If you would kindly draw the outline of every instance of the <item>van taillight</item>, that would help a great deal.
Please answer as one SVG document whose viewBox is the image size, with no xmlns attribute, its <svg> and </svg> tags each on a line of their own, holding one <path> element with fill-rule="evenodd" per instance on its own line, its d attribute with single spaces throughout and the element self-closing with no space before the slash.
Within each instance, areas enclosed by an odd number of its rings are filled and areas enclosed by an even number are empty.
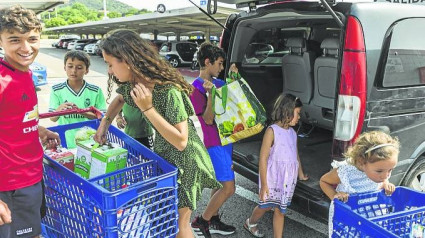
<svg viewBox="0 0 425 238">
<path fill-rule="evenodd" d="M 332 149 L 332 158 L 337 159 L 342 158 L 342 154 L 354 141 L 360 133 L 362 129 L 365 114 L 367 85 L 366 84 L 367 80 L 366 69 L 366 58 L 364 38 L 362 27 L 357 18 L 349 15 L 347 22 L 345 40 L 342 59 L 341 72 L 337 106 L 337 111 L 335 120 L 334 137 Z"/>
</svg>

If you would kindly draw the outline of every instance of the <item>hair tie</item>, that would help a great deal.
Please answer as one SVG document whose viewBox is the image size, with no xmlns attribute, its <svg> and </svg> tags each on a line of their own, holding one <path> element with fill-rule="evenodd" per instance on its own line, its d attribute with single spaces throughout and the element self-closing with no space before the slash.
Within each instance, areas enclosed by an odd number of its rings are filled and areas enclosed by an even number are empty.
<svg viewBox="0 0 425 238">
<path fill-rule="evenodd" d="M 385 143 L 383 144 L 377 145 L 370 148 L 363 153 L 366 154 L 367 154 L 372 151 L 380 148 L 388 146 L 393 146 L 394 148 L 394 145 L 390 143 Z"/>
</svg>

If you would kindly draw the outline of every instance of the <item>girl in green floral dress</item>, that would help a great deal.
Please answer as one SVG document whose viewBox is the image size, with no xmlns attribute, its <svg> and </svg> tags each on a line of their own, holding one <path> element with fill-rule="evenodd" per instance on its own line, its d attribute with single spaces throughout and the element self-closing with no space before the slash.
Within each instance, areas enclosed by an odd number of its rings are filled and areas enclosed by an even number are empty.
<svg viewBox="0 0 425 238">
<path fill-rule="evenodd" d="M 212 164 L 207 151 L 196 132 L 194 125 L 189 116 L 193 115 L 194 111 L 190 100 L 188 96 L 193 88 L 186 82 L 181 74 L 167 62 L 159 56 L 158 52 L 151 46 L 149 42 L 143 39 L 134 31 L 121 29 L 110 32 L 100 44 L 105 61 L 108 66 L 108 74 L 122 83 L 117 91 L 120 99 L 110 105 L 101 123 L 95 136 L 96 141 L 102 143 L 106 142 L 106 134 L 111 121 L 118 113 L 124 101 L 134 107 L 138 107 L 156 131 L 154 146 L 155 152 L 178 168 L 178 192 L 179 232 L 176 237 L 189 238 L 193 236 L 190 226 L 190 217 L 192 212 L 196 207 L 196 202 L 201 199 L 202 188 L 220 188 L 221 184 L 216 180 Z"/>
</svg>

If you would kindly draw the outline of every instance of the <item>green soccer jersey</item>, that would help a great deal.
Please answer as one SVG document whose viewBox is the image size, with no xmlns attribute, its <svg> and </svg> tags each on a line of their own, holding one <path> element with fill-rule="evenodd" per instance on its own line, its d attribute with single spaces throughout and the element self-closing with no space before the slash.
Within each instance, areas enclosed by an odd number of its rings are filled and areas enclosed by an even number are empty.
<svg viewBox="0 0 425 238">
<path fill-rule="evenodd" d="M 73 90 L 68 84 L 68 80 L 64 82 L 53 86 L 51 91 L 50 98 L 49 111 L 52 112 L 56 110 L 60 105 L 66 102 L 70 102 L 76 104 L 78 108 L 85 108 L 93 106 L 103 112 L 107 111 L 106 110 L 106 104 L 104 96 L 102 90 L 97 86 L 90 84 L 85 81 L 83 86 L 78 93 Z M 58 124 L 61 125 L 85 121 L 89 119 L 79 114 L 72 114 L 68 115 L 60 116 L 58 120 Z M 74 138 L 76 130 L 71 130 L 66 132 L 66 143 L 68 148 L 75 148 L 76 146 Z"/>
</svg>

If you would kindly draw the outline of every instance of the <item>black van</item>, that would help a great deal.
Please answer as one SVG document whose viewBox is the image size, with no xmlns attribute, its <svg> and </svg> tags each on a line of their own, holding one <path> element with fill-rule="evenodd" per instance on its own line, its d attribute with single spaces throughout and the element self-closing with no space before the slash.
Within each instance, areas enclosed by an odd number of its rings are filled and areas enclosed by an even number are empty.
<svg viewBox="0 0 425 238">
<path fill-rule="evenodd" d="M 311 212 L 322 217 L 327 218 L 329 201 L 319 188 L 319 180 L 322 175 L 330 170 L 332 160 L 343 160 L 342 154 L 361 132 L 373 130 L 383 130 L 400 139 L 402 145 L 398 164 L 389 180 L 397 185 L 408 186 L 425 192 L 425 7 L 413 3 L 417 1 L 371 2 L 339 3 L 317 2 L 226 0 L 218 0 L 225 3 L 235 3 L 240 7 L 246 7 L 250 10 L 228 16 L 221 40 L 221 46 L 227 53 L 227 68 L 235 61 L 242 76 L 246 79 L 257 96 L 270 113 L 271 103 L 280 93 L 285 92 L 293 94 L 300 98 L 304 105 L 298 132 L 298 149 L 305 171 L 311 178 L 307 181 L 298 183 L 294 202 L 300 204 Z M 253 181 L 258 182 L 258 163 L 262 134 L 234 144 L 234 165 L 237 172 Z M 256 6 L 261 2 L 264 6 Z"/>
</svg>

